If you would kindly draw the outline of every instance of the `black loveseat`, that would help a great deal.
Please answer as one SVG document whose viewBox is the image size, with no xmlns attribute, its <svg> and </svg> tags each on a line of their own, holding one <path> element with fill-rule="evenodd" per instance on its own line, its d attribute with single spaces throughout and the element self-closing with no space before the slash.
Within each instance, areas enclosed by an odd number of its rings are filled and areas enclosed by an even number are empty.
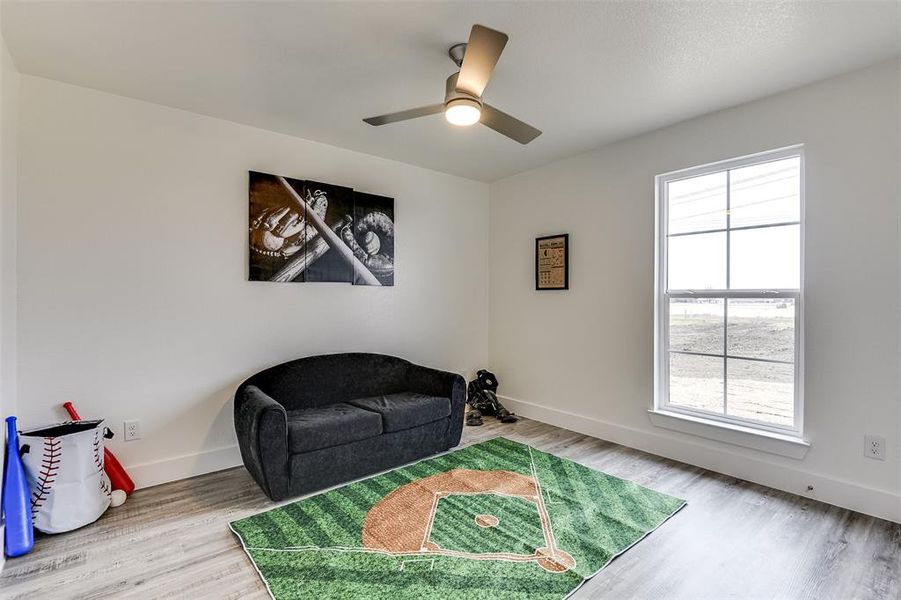
<svg viewBox="0 0 901 600">
<path fill-rule="evenodd" d="M 349 353 L 306 357 L 269 368 L 247 379 L 237 389 L 234 406 L 235 426 L 244 465 L 269 498 L 278 500 L 317 490 L 406 463 L 457 446 L 461 437 L 465 399 L 465 382 L 461 376 L 416 365 L 399 358 L 379 354 Z"/>
</svg>

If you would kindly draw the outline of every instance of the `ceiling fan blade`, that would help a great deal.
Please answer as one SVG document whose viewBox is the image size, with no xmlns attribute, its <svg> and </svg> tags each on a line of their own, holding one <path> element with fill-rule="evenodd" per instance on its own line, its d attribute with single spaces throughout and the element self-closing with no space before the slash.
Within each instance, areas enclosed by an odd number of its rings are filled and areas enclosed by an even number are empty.
<svg viewBox="0 0 901 600">
<path fill-rule="evenodd" d="M 480 98 L 488 82 L 494 68 L 508 40 L 508 36 L 498 31 L 476 24 L 472 28 L 457 81 L 456 90 Z"/>
<path fill-rule="evenodd" d="M 522 144 L 527 144 L 539 136 L 543 132 L 487 104 L 483 103 L 480 122 L 492 129 Z"/>
<path fill-rule="evenodd" d="M 445 108 L 444 104 L 436 104 L 425 106 L 387 114 L 374 117 L 364 118 L 363 121 L 373 126 L 378 126 L 440 113 L 444 112 Z"/>
</svg>

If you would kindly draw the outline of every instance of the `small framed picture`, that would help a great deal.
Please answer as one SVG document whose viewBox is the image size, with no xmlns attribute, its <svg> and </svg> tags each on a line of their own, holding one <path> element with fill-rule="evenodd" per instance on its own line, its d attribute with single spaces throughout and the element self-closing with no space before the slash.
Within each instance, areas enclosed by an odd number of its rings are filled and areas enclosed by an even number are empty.
<svg viewBox="0 0 901 600">
<path fill-rule="evenodd" d="M 535 275 L 536 290 L 568 290 L 568 234 L 561 234 L 536 238 Z"/>
</svg>

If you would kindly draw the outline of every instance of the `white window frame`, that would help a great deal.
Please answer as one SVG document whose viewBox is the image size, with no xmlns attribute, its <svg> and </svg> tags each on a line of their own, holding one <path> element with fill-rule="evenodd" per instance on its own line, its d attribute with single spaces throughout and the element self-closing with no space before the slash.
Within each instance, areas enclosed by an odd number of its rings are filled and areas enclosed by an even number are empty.
<svg viewBox="0 0 901 600">
<path fill-rule="evenodd" d="M 728 429 L 741 434 L 757 434 L 776 439 L 801 442 L 804 434 L 804 335 L 803 331 L 804 315 L 805 189 L 805 162 L 803 145 L 792 146 L 662 174 L 655 177 L 656 231 L 655 324 L 655 387 L 654 402 L 651 413 L 655 424 L 701 435 L 706 426 Z M 670 182 L 793 157 L 800 159 L 800 251 L 800 289 L 752 290 L 667 290 L 667 242 L 668 238 L 667 187 Z M 795 307 L 794 422 L 791 427 L 698 410 L 683 406 L 669 404 L 669 298 L 724 298 L 724 324 L 728 322 L 728 298 L 793 298 Z M 725 363 L 729 355 L 681 352 L 687 354 L 715 356 L 724 360 L 724 403 L 729 402 L 726 392 L 727 378 Z M 729 221 L 729 180 L 727 174 L 727 228 L 712 231 L 725 231 L 728 241 L 730 234 Z M 740 230 L 796 224 L 792 222 L 737 228 Z M 661 421 L 654 419 L 656 415 L 680 418 Z M 728 283 L 729 257 L 729 246 L 727 242 L 726 266 Z M 714 432 L 713 439 L 720 439 L 721 434 Z M 750 359 L 766 362 L 775 362 L 764 359 Z M 739 440 L 733 443 L 748 445 Z"/>
</svg>

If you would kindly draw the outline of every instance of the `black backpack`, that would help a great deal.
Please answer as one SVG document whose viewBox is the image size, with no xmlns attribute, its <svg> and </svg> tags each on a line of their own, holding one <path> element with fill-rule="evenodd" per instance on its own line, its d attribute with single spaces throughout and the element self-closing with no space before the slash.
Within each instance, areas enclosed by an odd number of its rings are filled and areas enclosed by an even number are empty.
<svg viewBox="0 0 901 600">
<path fill-rule="evenodd" d="M 477 377 L 468 384 L 467 393 L 467 402 L 475 409 L 479 410 L 482 414 L 489 415 L 494 415 L 497 409 L 496 393 L 498 386 L 498 382 L 496 376 L 489 371 L 482 369 L 477 372 Z"/>
<path fill-rule="evenodd" d="M 496 393 L 498 388 L 498 384 L 497 377 L 491 372 L 484 369 L 477 371 L 477 379 L 471 382 L 477 384 L 479 389 L 486 390 Z"/>
<path fill-rule="evenodd" d="M 467 402 L 477 414 L 471 414 L 467 421 L 470 425 L 481 425 L 481 415 L 495 416 L 504 422 L 511 423 L 517 420 L 515 416 L 504 408 L 497 398 L 498 381 L 496 376 L 490 371 L 482 369 L 477 372 L 477 377 L 468 384 L 467 393 L 468 391 Z"/>
</svg>

